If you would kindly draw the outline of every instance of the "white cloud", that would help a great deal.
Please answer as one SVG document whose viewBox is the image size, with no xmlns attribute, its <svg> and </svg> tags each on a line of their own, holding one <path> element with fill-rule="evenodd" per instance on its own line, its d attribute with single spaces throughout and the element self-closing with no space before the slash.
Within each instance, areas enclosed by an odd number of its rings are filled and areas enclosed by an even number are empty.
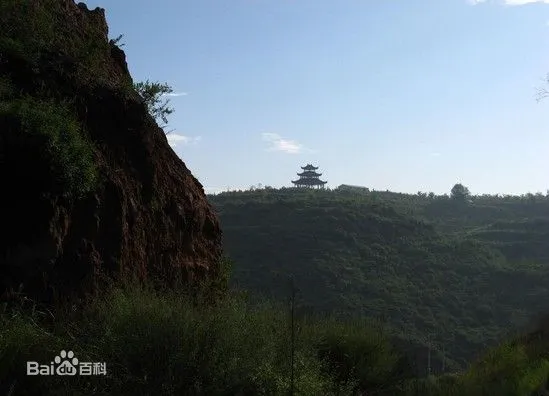
<svg viewBox="0 0 549 396">
<path fill-rule="evenodd" d="M 286 139 L 275 133 L 262 133 L 262 139 L 269 143 L 268 151 L 280 151 L 284 152 L 288 154 L 297 154 L 301 153 L 305 149 L 303 145 L 294 140 Z"/>
<path fill-rule="evenodd" d="M 164 96 L 177 97 L 183 96 L 187 96 L 189 94 L 186 92 L 180 92 L 178 93 L 170 93 L 164 94 Z"/>
<path fill-rule="evenodd" d="M 184 135 L 177 134 L 171 133 L 166 134 L 168 142 L 169 143 L 171 147 L 175 147 L 179 144 L 184 145 L 196 144 L 197 143 L 201 140 L 201 136 L 192 137 Z"/>
</svg>

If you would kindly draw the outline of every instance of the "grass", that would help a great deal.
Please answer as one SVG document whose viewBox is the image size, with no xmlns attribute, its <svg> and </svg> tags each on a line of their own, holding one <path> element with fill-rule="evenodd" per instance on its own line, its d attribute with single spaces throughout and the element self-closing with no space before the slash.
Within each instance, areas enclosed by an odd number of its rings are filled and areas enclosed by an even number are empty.
<svg viewBox="0 0 549 396">
<path fill-rule="evenodd" d="M 215 305 L 195 304 L 184 294 L 171 291 L 160 292 L 136 285 L 114 289 L 79 308 L 60 309 L 54 314 L 19 307 L 7 309 L 0 316 L 0 390 L 13 389 L 13 394 L 67 395 L 92 394 L 142 395 L 151 394 L 174 395 L 287 395 L 290 388 L 290 341 L 289 311 L 286 307 L 266 302 L 253 307 L 235 293 L 227 295 Z M 535 348 L 516 343 L 505 343 L 487 353 L 464 373 L 414 380 L 407 371 L 406 360 L 386 339 L 383 327 L 364 320 L 340 321 L 330 317 L 321 318 L 308 316 L 296 319 L 295 368 L 294 395 L 358 395 L 365 391 L 370 395 L 496 395 L 530 396 L 546 379 L 549 373 L 546 348 L 539 345 Z M 107 376 L 43 377 L 29 377 L 25 375 L 26 361 L 50 362 L 62 349 L 73 350 L 80 361 L 107 362 Z"/>
<path fill-rule="evenodd" d="M 82 311 L 64 313 L 47 321 L 36 312 L 23 314 L 20 308 L 3 313 L 0 334 L 0 384 L 15 383 L 16 394 L 72 394 L 94 390 L 95 394 L 133 395 L 137 394 L 242 395 L 286 395 L 290 386 L 289 319 L 287 309 L 267 303 L 252 307 L 238 296 L 224 297 L 222 305 L 194 305 L 189 298 L 174 292 L 158 292 L 135 286 L 115 290 L 88 303 Z M 344 374 L 347 369 L 359 375 L 371 365 L 377 365 L 387 357 L 388 343 L 379 350 L 380 337 L 358 330 L 365 324 L 353 323 L 346 325 L 325 319 L 314 321 L 299 320 L 296 327 L 297 337 L 295 352 L 295 395 L 352 394 L 360 382 L 356 376 Z M 72 349 L 81 360 L 108 362 L 108 376 L 96 378 L 25 377 L 26 360 L 49 362 L 62 349 Z M 354 351 L 360 354 L 370 350 L 371 360 L 359 359 L 356 353 L 342 360 L 342 351 Z M 387 372 L 385 366 L 370 366 L 371 372 Z M 348 333 L 348 338 L 338 339 L 341 330 Z"/>
</svg>

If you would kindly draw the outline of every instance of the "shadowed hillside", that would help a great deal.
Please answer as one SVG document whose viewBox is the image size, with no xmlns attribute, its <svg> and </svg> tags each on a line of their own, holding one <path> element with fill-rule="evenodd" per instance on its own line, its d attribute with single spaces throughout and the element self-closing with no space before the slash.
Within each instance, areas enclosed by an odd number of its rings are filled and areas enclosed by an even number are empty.
<svg viewBox="0 0 549 396">
<path fill-rule="evenodd" d="M 480 197 L 468 204 L 445 197 L 432 197 L 381 192 L 354 192 L 343 189 L 334 191 L 268 190 L 224 193 L 209 197 L 217 210 L 224 232 L 227 253 L 237 262 L 232 282 L 242 288 L 281 299 L 288 295 L 288 276 L 294 275 L 302 305 L 313 311 L 335 311 L 341 314 L 386 318 L 395 335 L 412 341 L 413 345 L 427 345 L 430 336 L 435 349 L 447 351 L 449 366 L 454 361 L 461 367 L 488 345 L 493 345 L 505 335 L 524 326 L 532 316 L 544 311 L 549 307 L 549 268 L 545 265 L 549 247 L 545 244 L 547 199 L 537 203 L 525 200 Z"/>
</svg>

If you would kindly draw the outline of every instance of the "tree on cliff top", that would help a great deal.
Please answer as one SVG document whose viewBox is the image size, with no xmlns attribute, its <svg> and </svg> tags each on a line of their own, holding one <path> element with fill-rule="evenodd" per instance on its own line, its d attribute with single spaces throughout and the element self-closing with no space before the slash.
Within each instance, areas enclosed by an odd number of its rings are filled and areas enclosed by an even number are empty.
<svg viewBox="0 0 549 396">
<path fill-rule="evenodd" d="M 135 89 L 143 99 L 150 115 L 153 116 L 158 123 L 162 122 L 164 124 L 158 125 L 162 128 L 166 127 L 168 123 L 167 116 L 173 113 L 174 109 L 169 106 L 170 101 L 164 97 L 167 95 L 173 93 L 173 89 L 167 83 L 151 82 L 147 80 L 144 82 L 139 82 L 134 84 Z"/>
</svg>

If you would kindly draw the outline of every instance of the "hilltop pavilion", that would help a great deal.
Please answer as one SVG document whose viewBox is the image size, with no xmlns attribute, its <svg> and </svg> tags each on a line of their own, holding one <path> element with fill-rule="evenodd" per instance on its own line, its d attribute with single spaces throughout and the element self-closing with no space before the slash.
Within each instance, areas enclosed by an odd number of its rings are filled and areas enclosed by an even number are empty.
<svg viewBox="0 0 549 396">
<path fill-rule="evenodd" d="M 319 168 L 309 164 L 304 167 L 300 168 L 304 171 L 296 174 L 301 178 L 295 181 L 291 181 L 295 187 L 314 188 L 324 188 L 327 181 L 323 181 L 318 178 L 323 174 L 315 172 Z"/>
</svg>

